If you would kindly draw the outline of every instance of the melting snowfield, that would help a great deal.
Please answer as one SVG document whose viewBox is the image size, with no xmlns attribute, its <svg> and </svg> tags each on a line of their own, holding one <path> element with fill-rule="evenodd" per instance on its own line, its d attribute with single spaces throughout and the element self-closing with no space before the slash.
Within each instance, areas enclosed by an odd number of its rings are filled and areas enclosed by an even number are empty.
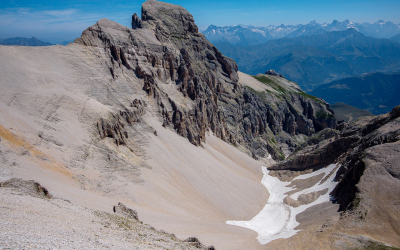
<svg viewBox="0 0 400 250">
<path fill-rule="evenodd" d="M 334 182 L 335 173 L 331 174 L 328 179 L 324 178 L 333 171 L 337 172 L 336 164 L 332 164 L 327 167 L 314 172 L 296 177 L 291 181 L 305 179 L 322 174 L 324 174 L 323 178 L 313 186 L 290 195 L 293 200 L 297 200 L 300 195 L 328 189 L 326 193 L 314 201 L 308 204 L 296 207 L 292 207 L 284 203 L 284 199 L 287 195 L 288 192 L 297 189 L 294 187 L 286 187 L 292 182 L 282 182 L 276 177 L 270 176 L 266 167 L 262 167 L 263 175 L 262 184 L 268 189 L 270 196 L 268 201 L 262 211 L 249 221 L 227 221 L 226 224 L 244 227 L 252 230 L 258 233 L 258 241 L 262 244 L 266 244 L 276 239 L 283 238 L 288 238 L 296 234 L 300 230 L 294 230 L 299 224 L 296 220 L 296 215 L 304 211 L 308 208 L 324 202 L 330 201 L 330 197 L 329 193 L 333 190 L 337 183 L 338 182 Z"/>
</svg>

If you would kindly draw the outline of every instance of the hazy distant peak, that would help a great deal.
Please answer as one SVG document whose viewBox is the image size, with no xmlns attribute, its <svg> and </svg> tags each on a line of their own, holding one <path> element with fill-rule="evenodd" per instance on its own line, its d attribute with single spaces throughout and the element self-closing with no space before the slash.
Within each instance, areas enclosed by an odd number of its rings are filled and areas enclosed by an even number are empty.
<svg viewBox="0 0 400 250">
<path fill-rule="evenodd" d="M 50 43 L 41 41 L 35 37 L 28 38 L 22 37 L 14 37 L 16 38 L 12 38 L 0 39 L 0 45 L 6 45 L 29 46 L 46 46 L 53 45 Z"/>
<path fill-rule="evenodd" d="M 330 23 L 319 24 L 315 19 L 307 24 L 287 25 L 283 24 L 277 25 L 270 25 L 263 27 L 256 27 L 252 25 L 241 25 L 243 24 L 221 27 L 214 25 L 210 25 L 203 33 L 207 39 L 214 43 L 227 42 L 233 45 L 239 44 L 244 46 L 260 44 L 272 39 L 279 39 L 284 37 L 291 38 L 321 34 L 332 31 L 344 31 L 350 29 L 370 37 L 381 38 L 390 38 L 400 33 L 400 26 L 389 21 L 380 20 L 372 24 L 368 23 L 356 23 L 347 19 L 343 21 L 334 20 Z"/>
<path fill-rule="evenodd" d="M 350 33 L 355 33 L 362 34 L 355 29 L 353 28 L 348 28 L 345 30 L 339 32 L 348 33 L 352 34 Z"/>
</svg>

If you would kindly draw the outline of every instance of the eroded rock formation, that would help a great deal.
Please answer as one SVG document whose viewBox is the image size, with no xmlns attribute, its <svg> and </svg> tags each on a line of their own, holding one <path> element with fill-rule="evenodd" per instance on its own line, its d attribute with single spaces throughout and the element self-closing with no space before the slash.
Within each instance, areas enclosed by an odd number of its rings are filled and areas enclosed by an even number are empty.
<svg viewBox="0 0 400 250">
<path fill-rule="evenodd" d="M 97 122 L 97 127 L 101 139 L 106 138 L 104 137 L 109 137 L 114 139 L 115 144 L 120 145 L 126 145 L 126 139 L 128 139 L 128 134 L 125 128 L 125 124 L 131 125 L 136 122 L 140 122 L 140 117 L 144 115 L 145 111 L 144 107 L 147 106 L 145 102 L 141 100 L 136 99 L 131 103 L 131 107 L 120 110 L 119 114 L 110 114 L 110 117 L 108 119 L 102 118 Z"/>
</svg>

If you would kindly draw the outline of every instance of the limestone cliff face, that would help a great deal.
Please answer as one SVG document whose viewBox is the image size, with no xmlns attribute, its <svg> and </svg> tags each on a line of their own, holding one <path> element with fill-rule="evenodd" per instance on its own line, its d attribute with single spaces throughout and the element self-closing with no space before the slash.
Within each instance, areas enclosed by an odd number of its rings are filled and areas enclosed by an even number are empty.
<svg viewBox="0 0 400 250">
<path fill-rule="evenodd" d="M 293 136 L 300 134 L 309 136 L 327 127 L 332 128 L 336 127 L 336 121 L 328 105 L 321 100 L 316 100 L 300 94 L 301 90 L 277 92 L 272 95 L 267 92 L 255 92 L 239 83 L 237 63 L 223 55 L 199 32 L 192 15 L 182 7 L 157 1 L 149 0 L 142 5 L 142 20 L 136 14 L 132 16 L 132 29 L 123 26 L 108 20 L 103 19 L 83 32 L 81 37 L 74 42 L 100 49 L 114 79 L 120 78 L 129 71 L 134 72 L 141 82 L 144 91 L 156 101 L 164 126 L 172 128 L 196 146 L 205 141 L 205 134 L 209 129 L 218 137 L 236 146 L 242 146 L 255 158 L 264 157 L 269 153 L 275 159 L 284 159 L 283 148 L 288 152 L 293 151 L 298 143 Z M 126 124 L 126 120 L 116 117 L 107 128 L 104 121 L 99 121 L 100 136 L 112 136 L 118 144 L 124 144 L 124 132 L 111 133 L 113 126 L 123 127 L 119 120 Z M 327 116 L 318 116 L 318 114 L 327 114 Z"/>
</svg>

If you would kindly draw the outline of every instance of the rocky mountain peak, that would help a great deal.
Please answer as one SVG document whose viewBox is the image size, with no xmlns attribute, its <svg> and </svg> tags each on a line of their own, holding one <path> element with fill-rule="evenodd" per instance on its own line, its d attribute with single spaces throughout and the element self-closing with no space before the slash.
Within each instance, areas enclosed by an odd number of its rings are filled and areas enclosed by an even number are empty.
<svg viewBox="0 0 400 250">
<path fill-rule="evenodd" d="M 149 0 L 142 4 L 142 27 L 148 29 L 153 30 L 156 36 L 161 42 L 165 42 L 171 37 L 187 38 L 189 34 L 195 35 L 199 35 L 197 26 L 194 22 L 193 16 L 185 9 L 180 6 L 162 2 L 154 0 Z"/>
<path fill-rule="evenodd" d="M 210 130 L 219 138 L 234 145 L 244 146 L 245 150 L 255 158 L 270 156 L 274 159 L 284 159 L 284 155 L 294 150 L 297 144 L 293 137 L 301 133 L 306 137 L 327 127 L 334 128 L 337 122 L 327 104 L 315 98 L 310 98 L 300 90 L 288 87 L 291 83 L 280 77 L 262 75 L 255 79 L 250 76 L 240 82 L 237 64 L 231 59 L 225 56 L 199 32 L 192 15 L 180 6 L 156 1 L 146 1 L 142 6 L 142 20 L 135 13 L 132 17 L 132 29 L 126 27 L 106 19 L 101 20 L 83 32 L 81 38 L 76 39 L 75 43 L 98 48 L 105 51 L 101 53 L 113 79 L 117 84 L 127 74 L 133 74 L 149 97 L 157 104 L 155 108 L 161 117 L 163 126 L 172 129 L 195 145 L 201 145 L 205 140 L 205 133 Z M 140 120 L 146 109 L 145 104 L 138 108 L 131 106 L 112 114 L 113 119 L 100 119 L 96 124 L 101 138 L 112 137 L 117 145 L 130 145 L 130 136 L 127 127 Z M 248 82 L 253 82 L 259 91 L 252 89 Z"/>
<path fill-rule="evenodd" d="M 317 20 L 312 20 L 314 21 L 309 21 L 311 22 L 307 25 L 317 25 L 319 24 L 315 21 Z"/>
</svg>

